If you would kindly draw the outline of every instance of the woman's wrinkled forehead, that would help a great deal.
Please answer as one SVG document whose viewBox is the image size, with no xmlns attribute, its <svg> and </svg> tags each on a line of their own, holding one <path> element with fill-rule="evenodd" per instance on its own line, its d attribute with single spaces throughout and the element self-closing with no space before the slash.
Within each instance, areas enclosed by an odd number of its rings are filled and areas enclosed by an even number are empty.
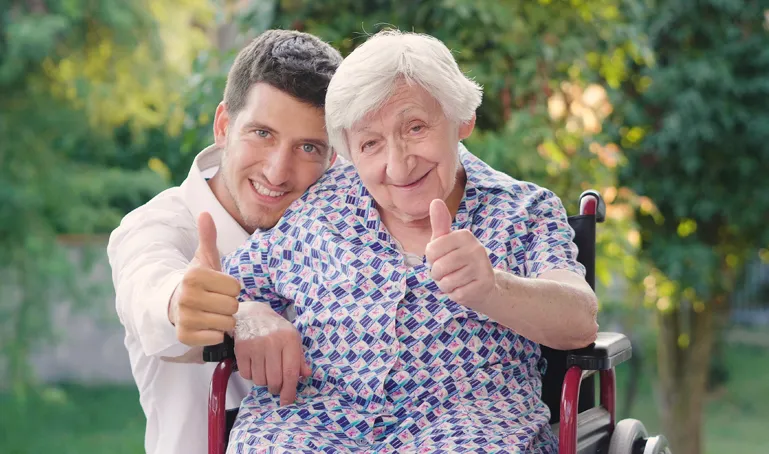
<svg viewBox="0 0 769 454">
<path fill-rule="evenodd" d="M 419 85 L 401 82 L 396 87 L 393 93 L 380 107 L 369 112 L 350 128 L 350 133 L 357 134 L 369 131 L 387 123 L 408 121 L 413 117 L 422 117 L 425 122 L 446 117 L 438 101 Z"/>
</svg>

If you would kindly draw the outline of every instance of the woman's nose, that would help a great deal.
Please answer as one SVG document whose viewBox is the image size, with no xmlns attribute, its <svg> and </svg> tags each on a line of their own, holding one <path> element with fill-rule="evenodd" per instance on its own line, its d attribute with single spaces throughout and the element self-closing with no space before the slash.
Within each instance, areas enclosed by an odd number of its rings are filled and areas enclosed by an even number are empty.
<svg viewBox="0 0 769 454">
<path fill-rule="evenodd" d="M 398 184 L 403 184 L 408 183 L 407 180 L 413 169 L 413 165 L 414 159 L 408 151 L 407 146 L 401 141 L 395 141 L 388 146 L 387 175 L 392 182 Z"/>
</svg>

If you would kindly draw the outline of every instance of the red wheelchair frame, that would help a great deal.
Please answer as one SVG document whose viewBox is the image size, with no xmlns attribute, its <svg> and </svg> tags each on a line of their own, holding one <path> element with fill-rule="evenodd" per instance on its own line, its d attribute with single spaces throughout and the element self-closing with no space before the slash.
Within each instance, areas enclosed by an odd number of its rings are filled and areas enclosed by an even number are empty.
<svg viewBox="0 0 769 454">
<path fill-rule="evenodd" d="M 616 453 L 647 453 L 668 452 L 666 440 L 662 436 L 647 438 L 642 424 L 634 420 L 623 420 L 622 430 L 616 430 L 616 381 L 614 368 L 631 357 L 632 351 L 630 342 L 624 335 L 616 333 L 599 333 L 596 343 L 588 347 L 572 351 L 559 351 L 542 347 L 543 356 L 547 361 L 547 370 L 543 378 L 543 401 L 551 408 L 553 429 L 559 434 L 559 454 L 583 454 L 603 452 Z M 218 363 L 212 378 L 209 396 L 208 425 L 208 450 L 210 454 L 225 454 L 230 429 L 234 416 L 225 409 L 227 383 L 233 371 L 237 370 L 232 339 L 228 335 L 225 343 L 204 348 L 204 361 Z M 579 249 L 578 261 L 586 267 L 586 281 L 595 289 L 595 232 L 597 223 L 603 222 L 606 210 L 605 204 L 597 191 L 589 190 L 580 195 L 580 211 L 578 216 L 569 217 L 569 223 L 575 231 L 575 242 Z M 594 375 L 596 371 L 600 379 L 600 405 L 595 407 L 594 390 Z"/>
</svg>

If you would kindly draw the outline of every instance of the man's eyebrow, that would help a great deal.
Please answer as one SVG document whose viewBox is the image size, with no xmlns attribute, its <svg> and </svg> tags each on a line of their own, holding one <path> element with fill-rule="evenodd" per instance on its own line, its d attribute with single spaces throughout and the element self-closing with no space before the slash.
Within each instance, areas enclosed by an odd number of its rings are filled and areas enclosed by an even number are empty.
<svg viewBox="0 0 769 454">
<path fill-rule="evenodd" d="M 259 129 L 267 131 L 274 134 L 276 131 L 269 126 L 260 122 L 255 121 L 251 121 L 244 124 L 243 129 L 248 130 Z M 327 148 L 328 144 L 326 140 L 322 139 L 314 138 L 302 138 L 297 140 L 297 142 L 306 143 L 312 144 L 320 147 Z"/>
<path fill-rule="evenodd" d="M 299 139 L 299 142 L 312 144 L 318 146 L 322 148 L 328 148 L 328 145 L 327 141 L 321 139 L 313 138 L 302 138 L 304 139 Z"/>
<path fill-rule="evenodd" d="M 259 129 L 271 132 L 274 132 L 274 129 L 267 125 L 260 122 L 254 121 L 249 121 L 243 125 L 243 129 L 246 130 Z"/>
</svg>

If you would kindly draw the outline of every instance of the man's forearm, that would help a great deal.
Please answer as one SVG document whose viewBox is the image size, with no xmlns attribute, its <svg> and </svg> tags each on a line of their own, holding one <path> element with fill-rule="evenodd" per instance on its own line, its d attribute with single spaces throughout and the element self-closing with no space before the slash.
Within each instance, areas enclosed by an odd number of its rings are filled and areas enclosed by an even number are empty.
<svg viewBox="0 0 769 454">
<path fill-rule="evenodd" d="M 555 279 L 541 278 L 522 278 L 507 272 L 495 270 L 495 290 L 478 310 L 499 323 L 508 327 L 530 340 L 555 349 L 567 350 L 587 346 L 595 340 L 598 326 L 596 322 L 597 302 L 594 293 L 585 285 L 569 282 L 570 277 L 562 278 L 567 271 L 551 272 Z"/>
</svg>

